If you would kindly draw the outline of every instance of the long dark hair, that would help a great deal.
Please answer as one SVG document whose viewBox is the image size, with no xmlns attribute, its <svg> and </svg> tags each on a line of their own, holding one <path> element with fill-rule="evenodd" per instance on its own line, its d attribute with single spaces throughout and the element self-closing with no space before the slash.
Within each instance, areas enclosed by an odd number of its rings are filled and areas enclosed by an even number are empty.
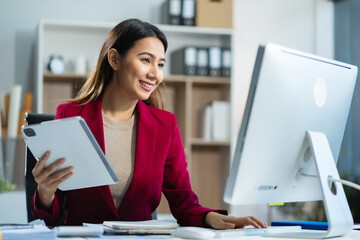
<svg viewBox="0 0 360 240">
<path fill-rule="evenodd" d="M 116 49 L 119 54 L 123 56 L 132 48 L 137 41 L 147 37 L 156 37 L 162 42 L 166 53 L 167 47 L 167 40 L 163 32 L 153 25 L 149 23 L 136 19 L 128 19 L 115 26 L 110 32 L 106 38 L 101 49 L 95 70 L 87 79 L 75 98 L 66 102 L 78 102 L 83 105 L 97 99 L 103 92 L 112 78 L 113 70 L 108 62 L 107 55 L 108 51 L 112 48 Z M 164 107 L 162 95 L 159 88 L 156 88 L 150 96 L 145 102 L 148 105 L 163 109 Z"/>
</svg>

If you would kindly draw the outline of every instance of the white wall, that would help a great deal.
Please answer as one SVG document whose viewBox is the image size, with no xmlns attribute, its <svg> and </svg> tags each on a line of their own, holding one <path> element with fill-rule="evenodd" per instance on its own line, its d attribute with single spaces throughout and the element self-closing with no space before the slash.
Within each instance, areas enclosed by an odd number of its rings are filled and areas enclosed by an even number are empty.
<svg viewBox="0 0 360 240">
<path fill-rule="evenodd" d="M 237 137 L 237 131 L 240 127 L 243 111 L 244 111 L 253 68 L 257 51 L 259 44 L 263 44 L 271 42 L 304 51 L 333 58 L 333 2 L 326 0 L 254 0 L 250 1 L 240 0 L 234 0 L 234 8 L 233 12 L 235 33 L 233 45 L 233 61 L 232 106 L 232 142 L 232 154 L 234 150 Z M 246 207 L 234 206 L 231 207 L 231 214 L 239 216 L 250 215 L 254 215 L 264 220 L 268 218 L 267 206 L 262 205 L 260 206 Z"/>
</svg>

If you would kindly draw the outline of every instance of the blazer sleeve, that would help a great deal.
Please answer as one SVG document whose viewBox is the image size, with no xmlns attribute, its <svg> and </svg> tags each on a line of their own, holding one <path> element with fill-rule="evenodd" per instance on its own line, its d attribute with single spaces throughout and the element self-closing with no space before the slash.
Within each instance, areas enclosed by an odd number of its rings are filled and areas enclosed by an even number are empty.
<svg viewBox="0 0 360 240">
<path fill-rule="evenodd" d="M 35 193 L 32 199 L 31 209 L 33 214 L 36 219 L 43 219 L 45 222 L 47 226 L 54 226 L 58 225 L 58 222 L 62 216 L 61 216 L 63 205 L 64 198 L 63 195 L 64 195 L 62 191 L 58 190 L 56 191 L 53 204 L 51 211 L 47 211 L 43 209 L 37 197 L 38 193 L 38 190 L 36 189 Z M 64 110 L 61 104 L 57 108 L 57 110 L 55 118 L 56 119 L 64 118 L 65 114 Z"/>
<path fill-rule="evenodd" d="M 181 226 L 198 226 L 205 227 L 203 218 L 207 212 L 214 211 L 227 215 L 227 210 L 216 210 L 204 207 L 199 204 L 198 198 L 191 188 L 189 174 L 187 170 L 187 163 L 185 159 L 185 153 L 175 115 L 173 115 L 172 124 L 172 140 L 165 164 L 163 188 L 162 190 L 168 201 L 172 213 Z"/>
</svg>

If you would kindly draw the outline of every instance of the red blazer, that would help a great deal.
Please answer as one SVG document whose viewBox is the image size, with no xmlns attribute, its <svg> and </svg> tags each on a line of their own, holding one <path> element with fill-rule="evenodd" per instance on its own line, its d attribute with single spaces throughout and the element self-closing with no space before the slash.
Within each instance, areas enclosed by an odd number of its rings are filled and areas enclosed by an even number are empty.
<svg viewBox="0 0 360 240">
<path fill-rule="evenodd" d="M 180 225 L 203 226 L 203 215 L 210 211 L 216 211 L 226 215 L 226 210 L 214 210 L 202 207 L 196 195 L 191 188 L 183 146 L 175 115 L 171 113 L 146 105 L 143 101 L 138 101 L 137 108 L 138 118 L 135 162 L 133 178 L 120 206 L 116 210 L 109 187 L 104 186 L 68 191 L 67 198 L 65 204 L 66 216 L 65 225 L 80 225 L 84 222 L 91 223 L 101 223 L 105 221 L 136 221 L 152 219 L 151 214 L 159 204 L 162 191 L 166 197 L 172 213 Z M 103 151 L 105 152 L 102 113 L 101 115 L 102 101 L 98 100 L 81 106 L 75 103 L 60 104 L 57 109 L 56 119 L 76 116 L 80 116 L 84 118 Z M 44 219 L 47 225 L 56 225 L 61 216 L 63 203 L 63 191 L 57 190 L 51 213 L 40 208 L 35 194 L 32 200 L 32 212 L 36 218 Z"/>
</svg>

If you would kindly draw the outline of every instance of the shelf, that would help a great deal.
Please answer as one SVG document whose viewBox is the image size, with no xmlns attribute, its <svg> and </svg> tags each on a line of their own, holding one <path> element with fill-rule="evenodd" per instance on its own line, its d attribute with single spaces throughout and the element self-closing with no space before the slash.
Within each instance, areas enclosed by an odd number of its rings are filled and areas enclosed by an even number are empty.
<svg viewBox="0 0 360 240">
<path fill-rule="evenodd" d="M 195 76 L 175 75 L 170 75 L 164 78 L 165 83 L 166 82 L 172 83 L 173 82 L 175 83 L 180 82 L 178 83 L 190 82 L 202 84 L 219 84 L 230 85 L 231 82 L 230 78 L 220 77 Z M 45 72 L 44 75 L 44 80 L 47 81 L 71 81 L 81 79 L 86 79 L 88 75 L 84 74 L 68 73 L 59 74 L 55 74 L 50 72 Z"/>
<path fill-rule="evenodd" d="M 177 75 L 169 75 L 164 78 L 164 80 L 167 82 L 188 82 L 197 83 L 202 84 L 200 83 L 209 84 L 222 84 L 229 85 L 232 83 L 231 82 L 230 78 L 220 77 L 199 76 L 195 76 Z"/>
<path fill-rule="evenodd" d="M 230 141 L 215 141 L 209 140 L 198 138 L 194 138 L 192 139 L 191 140 L 191 144 L 194 146 L 230 146 Z"/>
<path fill-rule="evenodd" d="M 54 29 L 63 30 L 61 29 L 67 30 L 71 29 L 75 30 L 79 29 L 81 30 L 85 29 L 92 30 L 101 30 L 101 31 L 105 29 L 109 31 L 119 23 L 117 22 L 104 22 L 82 21 L 55 20 L 45 19 L 47 20 L 41 20 L 40 24 L 44 27 L 45 30 Z M 200 27 L 192 26 L 171 25 L 161 24 L 155 24 L 158 28 L 167 33 L 191 34 L 206 35 L 218 35 L 231 36 L 233 33 L 233 29 L 221 28 Z"/>
<path fill-rule="evenodd" d="M 67 81 L 72 81 L 80 79 L 86 79 L 87 77 L 87 75 L 82 74 L 70 73 L 56 74 L 49 72 L 45 72 L 43 76 L 45 81 L 64 81 L 69 82 Z"/>
<path fill-rule="evenodd" d="M 201 113 L 205 106 L 213 101 L 230 101 L 231 77 L 190 76 L 186 75 L 170 75 L 171 63 L 171 53 L 186 46 L 194 46 L 209 47 L 214 46 L 232 48 L 234 33 L 232 29 L 213 28 L 190 26 L 159 25 L 157 27 L 165 33 L 169 42 L 167 53 L 167 66 L 164 70 L 164 83 L 161 90 L 166 104 L 165 109 L 175 114 L 184 146 L 185 154 L 192 186 L 203 205 L 217 209 L 222 208 L 223 203 L 220 197 L 224 188 L 224 181 L 227 177 L 226 173 L 229 167 L 230 141 L 209 141 L 199 138 L 199 134 Z M 46 67 L 51 55 L 61 55 L 66 64 L 74 63 L 79 55 L 83 55 L 91 66 L 96 62 L 100 49 L 107 34 L 117 23 L 113 22 L 95 22 L 60 20 L 42 20 L 38 26 L 37 53 L 38 58 L 36 74 L 37 73 L 35 90 L 36 94 L 36 111 L 54 114 L 60 100 L 74 98 L 89 74 L 77 74 L 73 72 L 66 72 L 62 74 L 54 74 L 48 71 Z M 158 213 L 170 212 L 166 202 L 162 201 L 158 209 Z"/>
<path fill-rule="evenodd" d="M 232 29 L 220 28 L 200 27 L 192 26 L 188 26 L 166 25 L 158 24 L 157 27 L 163 31 L 167 33 L 173 33 L 192 34 L 197 34 L 202 35 L 206 34 L 211 35 L 221 35 L 230 36 L 234 33 Z"/>
</svg>

